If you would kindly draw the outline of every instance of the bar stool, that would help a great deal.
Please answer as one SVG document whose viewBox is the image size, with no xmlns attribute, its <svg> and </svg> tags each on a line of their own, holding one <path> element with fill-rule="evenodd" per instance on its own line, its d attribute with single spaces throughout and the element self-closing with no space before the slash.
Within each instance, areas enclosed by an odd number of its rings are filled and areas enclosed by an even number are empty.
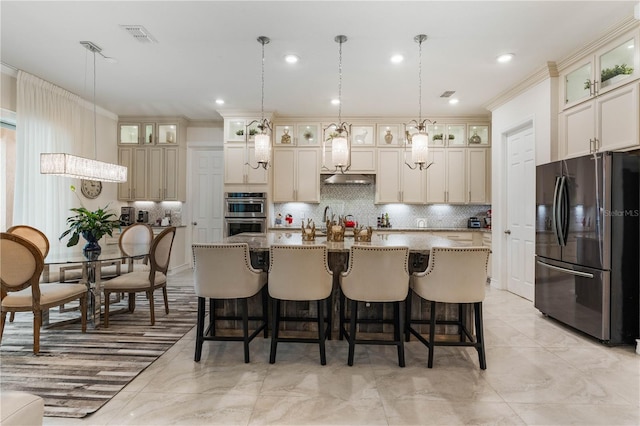
<svg viewBox="0 0 640 426">
<path fill-rule="evenodd" d="M 321 364 L 326 365 L 325 341 L 331 330 L 331 299 L 333 274 L 329 269 L 327 262 L 327 249 L 326 245 L 313 246 L 309 245 L 272 245 L 270 249 L 270 264 L 268 290 L 273 300 L 272 321 L 272 335 L 270 355 L 270 363 L 275 363 L 278 342 L 319 343 Z M 279 326 L 281 321 L 317 321 L 318 333 L 318 338 L 280 337 Z M 317 317 L 308 317 L 281 316 L 281 301 L 317 301 Z M 325 308 L 327 313 L 325 319 Z"/>
<path fill-rule="evenodd" d="M 455 248 L 433 247 L 430 253 L 428 266 L 425 271 L 412 273 L 409 294 L 407 299 L 406 322 L 406 340 L 409 341 L 411 333 L 428 348 L 428 369 L 433 367 L 434 346 L 472 346 L 478 351 L 480 368 L 486 370 L 486 361 L 483 332 L 482 302 L 485 297 L 485 289 L 487 277 L 487 267 L 490 249 L 485 247 L 461 247 Z M 446 320 L 436 321 L 436 303 L 459 304 L 472 304 L 474 309 L 476 335 L 475 340 L 464 323 L 463 309 L 459 309 L 459 316 L 457 320 Z M 430 302 L 430 320 L 411 319 L 411 299 L 413 293 Z M 459 327 L 460 341 L 435 341 L 435 331 L 436 325 L 455 325 Z M 429 340 L 425 339 L 411 324 L 429 324 Z"/>
<path fill-rule="evenodd" d="M 397 345 L 398 353 L 398 363 L 400 367 L 405 367 L 404 349 L 402 335 L 403 327 L 400 309 L 407 296 L 409 284 L 408 259 L 409 253 L 408 247 L 389 247 L 359 246 L 351 246 L 348 270 L 342 273 L 340 277 L 341 294 L 340 299 L 340 337 L 345 336 L 349 344 L 348 365 L 353 366 L 355 344 Z M 394 317 L 394 335 L 393 340 L 381 340 L 377 339 L 357 340 L 356 335 L 356 329 L 357 323 L 383 322 L 382 319 L 372 320 L 358 319 L 358 301 L 363 302 L 372 302 L 393 303 Z M 345 317 L 345 297 L 350 300 L 350 328 L 348 333 L 343 325 L 348 321 Z"/>
<path fill-rule="evenodd" d="M 264 330 L 264 337 L 268 337 L 268 305 L 266 288 L 267 278 L 267 273 L 253 268 L 250 262 L 249 245 L 245 243 L 236 244 L 192 244 L 194 263 L 194 282 L 195 292 L 198 299 L 197 331 L 194 361 L 199 362 L 201 358 L 203 341 L 242 341 L 244 345 L 244 363 L 250 363 L 249 344 L 260 332 Z M 215 320 L 242 320 L 243 330 L 243 336 L 217 336 L 215 329 Z M 215 316 L 215 300 L 229 300 L 236 299 L 239 303 L 241 316 Z M 248 316 L 248 299 L 262 292 L 262 316 Z M 209 326 L 205 332 L 204 326 L 205 314 L 205 304 L 207 297 L 210 303 L 209 320 Z M 249 335 L 249 320 L 260 322 L 257 328 Z"/>
</svg>

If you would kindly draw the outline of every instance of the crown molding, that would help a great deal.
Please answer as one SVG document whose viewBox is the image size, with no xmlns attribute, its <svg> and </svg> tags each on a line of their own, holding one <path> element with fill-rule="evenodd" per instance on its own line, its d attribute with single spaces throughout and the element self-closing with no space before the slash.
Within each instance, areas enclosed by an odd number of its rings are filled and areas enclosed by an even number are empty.
<svg viewBox="0 0 640 426">
<path fill-rule="evenodd" d="M 541 82 L 553 77 L 558 77 L 559 73 L 555 62 L 548 61 L 546 65 L 538 70 L 521 82 L 502 93 L 497 96 L 484 105 L 488 110 L 492 111 L 503 105 Z"/>
<path fill-rule="evenodd" d="M 560 72 L 571 66 L 576 62 L 596 52 L 596 51 L 626 34 L 631 33 L 640 29 L 640 21 L 636 20 L 633 16 L 631 16 L 610 28 L 599 38 L 585 45 L 558 62 L 558 69 Z"/>
</svg>

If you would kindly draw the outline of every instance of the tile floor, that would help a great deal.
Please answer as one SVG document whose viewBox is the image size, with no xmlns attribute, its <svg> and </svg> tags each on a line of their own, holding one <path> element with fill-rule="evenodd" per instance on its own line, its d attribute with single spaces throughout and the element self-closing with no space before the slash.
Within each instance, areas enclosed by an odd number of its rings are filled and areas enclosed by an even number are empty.
<svg viewBox="0 0 640 426">
<path fill-rule="evenodd" d="M 317 345 L 279 344 L 276 365 L 268 364 L 269 340 L 258 338 L 251 344 L 251 364 L 243 364 L 242 345 L 235 342 L 205 342 L 201 363 L 193 363 L 194 329 L 96 413 L 84 419 L 44 418 L 44 425 L 163 425 L 167 424 L 204 425 L 312 424 L 373 425 L 527 424 L 532 425 L 640 425 L 640 357 L 631 346 L 609 348 L 543 317 L 530 302 L 504 291 L 488 289 L 484 310 L 488 369 L 482 372 L 478 367 L 477 356 L 473 349 L 437 347 L 433 369 L 426 369 L 427 353 L 425 347 L 413 340 L 406 345 L 406 369 L 398 368 L 395 347 L 356 346 L 355 366 L 347 367 L 347 342 L 334 340 L 328 342 L 327 366 L 320 366 Z M 171 285 L 192 285 L 189 271 L 169 277 Z"/>
</svg>

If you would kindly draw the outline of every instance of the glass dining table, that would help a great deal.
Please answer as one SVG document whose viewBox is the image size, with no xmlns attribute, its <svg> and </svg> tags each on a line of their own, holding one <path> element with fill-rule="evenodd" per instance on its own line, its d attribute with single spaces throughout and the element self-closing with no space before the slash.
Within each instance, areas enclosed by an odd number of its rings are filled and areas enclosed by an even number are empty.
<svg viewBox="0 0 640 426">
<path fill-rule="evenodd" d="M 102 303 L 102 266 L 108 264 L 116 264 L 118 273 L 132 272 L 134 260 L 142 259 L 149 254 L 150 244 L 123 244 L 123 251 L 118 244 L 104 244 L 99 255 L 93 253 L 89 256 L 84 254 L 81 246 L 67 247 L 62 244 L 52 246 L 44 260 L 43 281 L 48 283 L 52 266 L 62 267 L 72 265 L 78 265 L 82 270 L 82 277 L 79 282 L 86 284 L 88 289 L 87 319 L 95 328 L 99 327 Z M 47 310 L 43 314 L 43 324 L 47 326 L 49 318 Z"/>
</svg>

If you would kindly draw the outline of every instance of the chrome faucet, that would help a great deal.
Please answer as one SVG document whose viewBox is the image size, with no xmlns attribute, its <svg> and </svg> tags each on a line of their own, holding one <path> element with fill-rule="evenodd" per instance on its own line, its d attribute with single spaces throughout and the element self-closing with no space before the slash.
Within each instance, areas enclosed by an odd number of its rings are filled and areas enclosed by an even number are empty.
<svg viewBox="0 0 640 426">
<path fill-rule="evenodd" d="M 323 225 L 326 225 L 327 220 L 332 220 L 333 214 L 332 210 L 329 205 L 327 205 L 324 210 L 323 217 Z M 327 214 L 329 211 L 330 215 Z"/>
</svg>

